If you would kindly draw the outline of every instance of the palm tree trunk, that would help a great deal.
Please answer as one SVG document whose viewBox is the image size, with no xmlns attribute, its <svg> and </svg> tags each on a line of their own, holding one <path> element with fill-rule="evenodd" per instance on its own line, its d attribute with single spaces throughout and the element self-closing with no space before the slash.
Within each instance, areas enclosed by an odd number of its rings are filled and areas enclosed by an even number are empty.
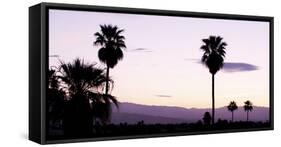
<svg viewBox="0 0 281 147">
<path fill-rule="evenodd" d="M 247 111 L 247 123 L 249 119 L 248 114 L 249 111 Z"/>
<path fill-rule="evenodd" d="M 215 101 L 214 88 L 214 74 L 212 74 L 212 124 L 214 124 L 215 116 Z"/>
<path fill-rule="evenodd" d="M 232 110 L 232 112 L 232 123 L 233 121 L 234 115 Z"/>
<path fill-rule="evenodd" d="M 106 81 L 106 85 L 105 94 L 108 95 L 109 87 L 109 66 L 107 66 L 106 72 L 106 76 L 107 80 Z"/>
</svg>

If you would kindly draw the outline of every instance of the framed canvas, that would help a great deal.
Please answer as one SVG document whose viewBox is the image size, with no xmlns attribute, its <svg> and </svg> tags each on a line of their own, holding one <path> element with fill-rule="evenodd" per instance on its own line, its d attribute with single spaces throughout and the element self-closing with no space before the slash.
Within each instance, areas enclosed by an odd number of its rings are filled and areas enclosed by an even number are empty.
<svg viewBox="0 0 281 147">
<path fill-rule="evenodd" d="M 266 130 L 273 130 L 273 17 L 175 11 L 82 5 L 47 3 L 42 3 L 29 7 L 29 139 L 41 144 L 120 139 L 124 139 L 171 136 Z"/>
</svg>

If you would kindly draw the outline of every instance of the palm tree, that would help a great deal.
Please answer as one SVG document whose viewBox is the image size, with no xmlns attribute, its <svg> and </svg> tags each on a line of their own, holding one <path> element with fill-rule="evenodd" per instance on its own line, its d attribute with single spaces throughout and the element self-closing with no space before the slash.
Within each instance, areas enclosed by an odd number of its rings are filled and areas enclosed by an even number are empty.
<svg viewBox="0 0 281 147">
<path fill-rule="evenodd" d="M 238 109 L 238 106 L 237 106 L 235 101 L 231 101 L 227 107 L 230 112 L 231 110 L 232 116 L 232 121 L 233 123 L 234 115 L 234 111 Z"/>
<path fill-rule="evenodd" d="M 62 82 L 62 86 L 64 90 L 67 94 L 68 98 L 65 109 L 64 122 L 64 129 L 66 135 L 74 136 L 87 136 L 92 133 L 93 117 L 93 113 L 94 109 L 92 108 L 92 104 L 96 102 L 105 103 L 107 104 L 112 102 L 117 105 L 117 101 L 115 97 L 109 95 L 105 96 L 98 91 L 103 88 L 106 81 L 113 81 L 108 79 L 105 74 L 103 69 L 96 68 L 94 64 L 89 64 L 80 59 L 75 59 L 73 63 L 65 63 L 61 62 L 60 69 L 60 74 L 59 78 L 60 78 Z M 111 109 L 102 109 L 102 111 L 108 111 Z"/>
<path fill-rule="evenodd" d="M 96 39 L 94 43 L 94 45 L 101 46 L 101 47 L 98 52 L 98 56 L 100 61 L 106 65 L 106 76 L 108 80 L 109 78 L 109 68 L 113 68 L 117 65 L 118 61 L 123 59 L 123 53 L 122 49 L 124 49 L 126 48 L 125 41 L 124 42 L 125 38 L 122 34 L 124 31 L 123 29 L 119 29 L 117 26 L 107 25 L 100 25 L 101 30 L 100 31 L 95 33 Z M 106 82 L 105 94 L 108 95 L 109 87 L 109 81 Z"/>
<path fill-rule="evenodd" d="M 247 122 L 249 119 L 249 111 L 250 113 L 253 109 L 253 106 L 252 101 L 251 103 L 248 99 L 245 103 L 244 101 L 244 109 L 247 113 Z"/>
<path fill-rule="evenodd" d="M 214 83 L 214 77 L 215 75 L 223 66 L 225 54 L 225 46 L 227 46 L 228 45 L 224 42 L 222 42 L 222 40 L 223 38 L 219 36 L 208 36 L 210 37 L 206 39 L 202 39 L 202 40 L 204 44 L 199 48 L 201 49 L 205 52 L 204 53 L 201 60 L 208 68 L 210 73 L 212 74 L 212 124 L 214 124 L 215 116 L 215 106 Z"/>
</svg>

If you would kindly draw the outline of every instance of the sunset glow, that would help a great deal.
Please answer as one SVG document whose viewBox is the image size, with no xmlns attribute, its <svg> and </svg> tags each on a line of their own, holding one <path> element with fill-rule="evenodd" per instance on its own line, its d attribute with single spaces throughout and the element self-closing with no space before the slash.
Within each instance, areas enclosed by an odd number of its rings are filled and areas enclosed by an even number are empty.
<svg viewBox="0 0 281 147">
<path fill-rule="evenodd" d="M 100 30 L 99 24 L 109 24 L 116 25 L 125 30 L 124 34 L 126 42 L 127 48 L 124 52 L 124 58 L 118 63 L 116 67 L 110 70 L 110 75 L 115 84 L 112 94 L 117 97 L 119 101 L 150 105 L 177 106 L 189 108 L 211 108 L 211 75 L 207 67 L 199 62 L 204 53 L 199 49 L 202 44 L 202 39 L 207 38 L 211 35 L 220 35 L 227 44 L 226 49 L 225 67 L 216 74 L 215 79 L 215 85 L 216 107 L 226 106 L 231 101 L 236 101 L 238 106 L 242 106 L 246 100 L 251 100 L 254 105 L 269 107 L 269 23 L 267 22 L 197 18 L 129 14 L 107 13 L 80 11 L 58 10 L 49 10 L 49 55 L 59 55 L 49 58 L 49 66 L 59 66 L 59 60 L 67 62 L 71 62 L 77 57 L 81 58 L 90 63 L 97 63 L 97 67 L 106 67 L 99 61 L 97 53 L 100 48 L 93 45 L 94 39 L 94 33 Z"/>
</svg>

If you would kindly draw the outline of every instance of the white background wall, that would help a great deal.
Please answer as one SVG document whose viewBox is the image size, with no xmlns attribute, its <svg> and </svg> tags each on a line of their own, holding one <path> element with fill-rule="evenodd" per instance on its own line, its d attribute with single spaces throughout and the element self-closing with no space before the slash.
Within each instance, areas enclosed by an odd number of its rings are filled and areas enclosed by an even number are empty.
<svg viewBox="0 0 281 147">
<path fill-rule="evenodd" d="M 280 22 L 281 16 L 280 5 L 277 0 L 204 0 L 195 0 L 193 1 L 183 0 L 99 0 L 53 0 L 49 2 L 98 5 L 130 7 L 189 11 L 204 12 L 226 13 L 235 14 L 256 15 L 275 16 L 275 70 L 275 111 L 275 131 L 267 131 L 240 133 L 235 133 L 174 137 L 146 139 L 140 139 L 116 141 L 97 142 L 68 144 L 70 146 L 101 146 L 105 147 L 110 146 L 118 147 L 123 146 L 134 146 L 138 147 L 149 146 L 162 146 L 166 147 L 173 146 L 216 146 L 221 147 L 226 146 L 230 147 L 245 146 L 276 146 L 280 145 L 281 131 L 280 108 L 281 103 L 280 98 L 281 94 L 280 90 L 281 82 L 280 76 L 281 72 L 281 67 L 277 65 L 281 62 L 280 51 L 281 26 Z M 0 147 L 11 146 L 37 146 L 37 144 L 27 140 L 28 126 L 28 7 L 42 1 L 36 0 L 31 0 L 27 1 L 23 0 L 2 0 L 0 7 L 0 70 Z M 67 145 L 58 145 L 62 147 Z"/>
</svg>

